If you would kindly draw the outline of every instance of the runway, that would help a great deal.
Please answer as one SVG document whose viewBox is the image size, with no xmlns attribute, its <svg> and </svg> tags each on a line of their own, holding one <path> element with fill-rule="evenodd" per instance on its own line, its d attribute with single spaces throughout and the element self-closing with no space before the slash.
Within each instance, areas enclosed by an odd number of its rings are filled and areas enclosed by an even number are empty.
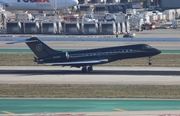
<svg viewBox="0 0 180 116">
<path fill-rule="evenodd" d="M 18 83 L 25 84 L 139 84 L 160 85 L 175 85 L 180 84 L 180 67 L 94 67 L 94 72 L 82 73 L 81 70 L 82 69 L 65 67 L 64 68 L 56 66 L 57 67 L 49 66 L 1 66 L 0 69 L 0 84 L 20 84 Z"/>
<path fill-rule="evenodd" d="M 95 67 L 93 72 L 86 73 L 82 73 L 81 69 L 75 68 L 63 67 L 55 66 L 57 67 L 49 66 L 0 66 L 0 84 L 130 84 L 137 85 L 135 84 L 144 85 L 180 85 L 180 67 Z M 180 40 L 179 29 L 175 30 L 169 29 L 167 30 L 145 31 L 137 33 L 135 38 L 122 38 L 123 34 L 118 38 L 113 38 L 116 36 L 110 36 L 106 35 L 100 36 L 88 36 L 91 38 L 87 38 L 87 36 L 82 36 L 80 37 L 72 35 L 59 36 L 47 35 L 43 36 L 35 35 L 44 41 L 48 45 L 54 49 L 87 49 L 105 47 L 115 46 L 119 46 L 143 43 L 148 44 L 161 50 L 180 50 Z M 58 110 L 66 110 L 68 114 L 84 114 L 84 116 L 105 116 L 117 116 L 121 115 L 128 116 L 163 116 L 167 114 L 175 115 L 179 115 L 179 101 L 175 101 L 176 105 L 168 103 L 165 101 L 159 101 L 166 104 L 161 104 L 155 100 L 155 104 L 151 106 L 155 109 L 144 109 L 142 108 L 147 108 L 152 101 L 147 102 L 143 101 L 141 103 L 143 104 L 140 109 L 140 100 L 138 103 L 134 103 L 134 108 L 139 108 L 138 110 L 129 109 L 132 105 L 131 101 L 127 100 L 130 103 L 126 103 L 121 106 L 122 101 L 116 106 L 112 106 L 112 104 L 104 104 L 101 106 L 110 107 L 109 109 L 103 109 L 97 104 L 99 103 L 94 104 L 90 103 L 84 103 L 92 106 L 87 107 L 87 108 L 83 106 L 77 107 L 77 103 L 75 103 L 76 108 L 72 107 L 72 102 L 68 103 L 71 105 L 68 107 L 57 107 Z M 15 99 L 16 103 L 11 104 L 5 108 L 5 103 L 10 100 L 0 100 L 0 104 L 4 105 L 0 109 L 0 114 L 15 113 L 32 113 L 32 111 L 26 111 L 21 103 Z M 3 34 L 0 38 L 0 49 L 28 49 L 27 45 L 23 43 L 11 45 L 6 44 L 7 42 L 16 40 L 21 39 L 26 39 L 33 35 L 29 35 L 29 37 L 3 37 Z M 33 107 L 26 109 L 30 110 L 35 109 L 34 113 L 39 113 L 56 112 L 58 111 L 54 111 L 56 105 L 62 105 L 56 102 L 47 110 Z M 100 109 L 98 111 L 88 112 L 96 107 Z M 15 105 L 15 109 L 22 108 L 15 111 L 14 109 L 8 109 Z M 82 109 L 86 108 L 86 112 L 80 111 L 77 109 Z M 50 106 L 50 104 L 48 103 L 41 106 Z M 26 100 L 24 105 L 30 105 Z M 145 110 L 143 111 L 137 111 L 142 109 Z M 127 108 L 123 108 L 128 104 Z M 123 110 L 127 110 L 126 112 L 122 112 Z M 66 102 L 63 106 L 68 104 Z M 53 41 L 47 41 L 49 40 L 55 40 Z M 18 108 L 16 105 L 20 105 Z M 52 111 L 49 109 L 52 108 Z M 82 99 L 80 102 L 82 103 Z"/>
</svg>

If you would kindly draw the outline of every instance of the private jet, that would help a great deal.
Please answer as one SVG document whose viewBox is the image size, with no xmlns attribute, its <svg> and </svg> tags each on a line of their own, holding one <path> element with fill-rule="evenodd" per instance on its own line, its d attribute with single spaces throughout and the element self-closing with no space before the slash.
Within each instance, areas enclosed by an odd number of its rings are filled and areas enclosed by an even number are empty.
<svg viewBox="0 0 180 116">
<path fill-rule="evenodd" d="M 82 66 L 82 72 L 88 72 L 93 71 L 93 67 L 94 65 L 107 63 L 119 60 L 134 58 L 147 57 L 149 58 L 149 65 L 151 65 L 151 57 L 157 55 L 161 53 L 161 51 L 146 44 L 140 44 L 121 46 L 110 47 L 91 49 L 86 50 L 68 51 L 58 51 L 51 48 L 44 43 L 39 39 L 36 37 L 31 37 L 31 38 L 21 41 L 7 43 L 9 44 L 13 44 L 21 42 L 25 42 L 28 46 L 34 53 L 37 56 L 34 58 L 34 62 L 36 62 L 39 64 L 43 64 L 55 66 L 67 66 L 81 68 Z"/>
</svg>

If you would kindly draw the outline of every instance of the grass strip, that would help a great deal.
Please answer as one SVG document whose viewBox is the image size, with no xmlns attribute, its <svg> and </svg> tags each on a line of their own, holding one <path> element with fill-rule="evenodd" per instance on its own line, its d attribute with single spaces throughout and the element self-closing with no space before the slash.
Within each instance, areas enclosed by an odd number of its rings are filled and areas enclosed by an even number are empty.
<svg viewBox="0 0 180 116">
<path fill-rule="evenodd" d="M 34 54 L 32 53 L 0 53 L 0 65 L 3 66 L 37 66 L 40 64 L 37 64 L 34 62 L 33 61 Z M 152 59 L 152 66 L 163 67 L 180 67 L 180 54 L 159 54 L 161 55 L 154 56 Z M 148 59 L 146 56 L 145 58 L 141 58 L 129 59 L 116 61 L 111 63 L 104 64 L 101 66 L 148 66 Z"/>
<path fill-rule="evenodd" d="M 0 84 L 0 97 L 9 97 L 14 98 L 12 97 L 19 98 L 148 98 L 169 99 L 180 99 L 180 94 L 179 89 L 180 91 L 180 85 L 100 85 L 92 84 L 86 85 L 80 84 L 82 85 L 60 84 Z"/>
</svg>

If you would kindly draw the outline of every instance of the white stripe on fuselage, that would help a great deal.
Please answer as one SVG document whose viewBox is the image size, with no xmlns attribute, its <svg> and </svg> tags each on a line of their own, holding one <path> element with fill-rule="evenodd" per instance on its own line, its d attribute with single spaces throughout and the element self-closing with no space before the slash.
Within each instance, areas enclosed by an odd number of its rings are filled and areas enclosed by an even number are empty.
<svg viewBox="0 0 180 116">
<path fill-rule="evenodd" d="M 108 59 L 103 59 L 99 60 L 95 60 L 83 61 L 81 61 L 69 62 L 65 62 L 51 63 L 46 63 L 46 65 L 74 65 L 78 64 L 76 65 L 87 64 L 92 64 L 99 63 L 108 62 Z"/>
</svg>

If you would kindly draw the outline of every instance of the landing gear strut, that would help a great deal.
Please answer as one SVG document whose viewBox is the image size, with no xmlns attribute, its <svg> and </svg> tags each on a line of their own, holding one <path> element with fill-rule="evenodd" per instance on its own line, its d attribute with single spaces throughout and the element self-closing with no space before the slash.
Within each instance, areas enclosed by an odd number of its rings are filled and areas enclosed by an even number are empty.
<svg viewBox="0 0 180 116">
<path fill-rule="evenodd" d="M 93 71 L 93 67 L 91 66 L 86 66 L 88 67 L 83 67 L 82 70 L 82 72 L 89 72 Z"/>
<path fill-rule="evenodd" d="M 149 58 L 149 64 L 148 62 L 149 66 L 152 65 L 151 61 L 152 57 L 151 56 L 147 57 Z"/>
</svg>

